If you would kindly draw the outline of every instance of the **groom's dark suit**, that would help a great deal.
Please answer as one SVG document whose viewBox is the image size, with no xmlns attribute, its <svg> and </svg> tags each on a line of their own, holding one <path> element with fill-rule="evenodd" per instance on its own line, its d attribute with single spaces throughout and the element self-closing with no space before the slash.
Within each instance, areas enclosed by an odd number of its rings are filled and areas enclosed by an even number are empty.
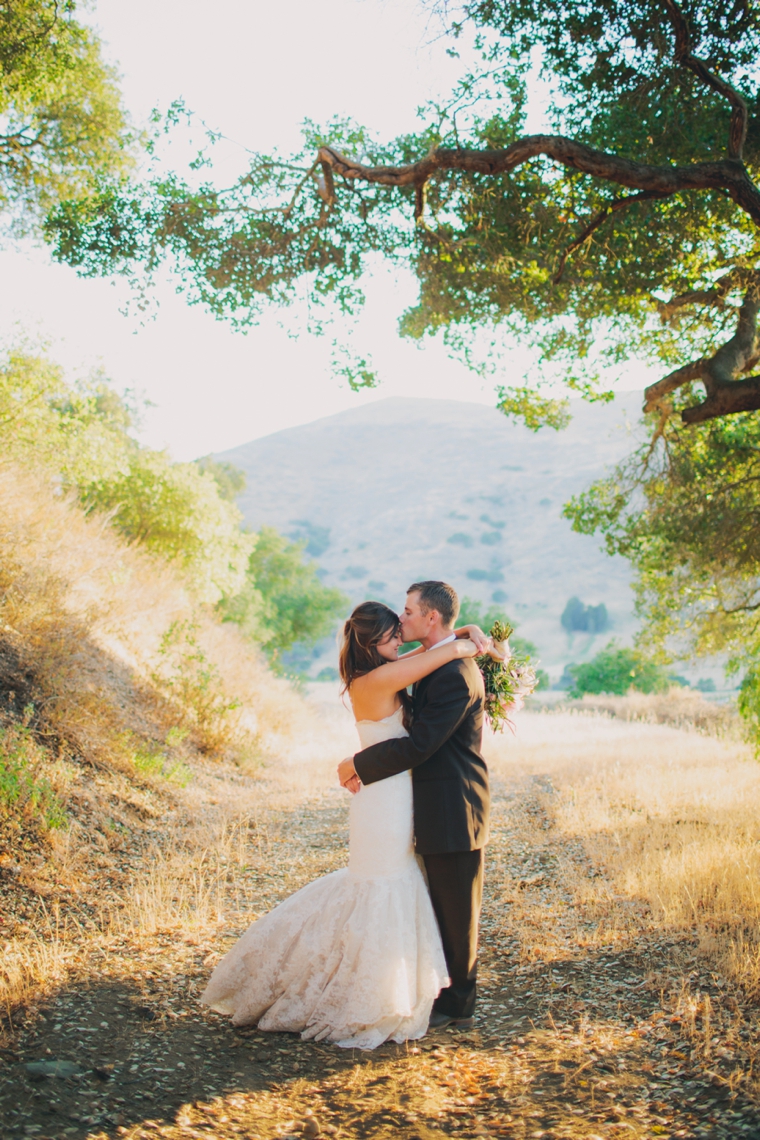
<svg viewBox="0 0 760 1140">
<path fill-rule="evenodd" d="M 487 841 L 490 800 L 487 768 L 481 752 L 484 700 L 483 677 L 473 659 L 451 661 L 415 685 L 412 731 L 408 737 L 389 739 L 368 747 L 354 756 L 354 767 L 365 786 L 411 768 L 413 777 L 415 840 L 417 851 L 424 859 L 433 904 L 441 934 L 452 984 L 436 1000 L 435 1009 L 452 1017 L 470 1017 L 475 1005 L 478 925 L 483 883 L 483 848 Z"/>
</svg>

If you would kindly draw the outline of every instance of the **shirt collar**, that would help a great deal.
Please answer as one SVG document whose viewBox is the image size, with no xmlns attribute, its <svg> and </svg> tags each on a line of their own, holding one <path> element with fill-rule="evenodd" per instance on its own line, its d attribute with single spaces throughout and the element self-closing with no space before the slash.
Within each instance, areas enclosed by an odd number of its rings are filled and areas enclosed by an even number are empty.
<svg viewBox="0 0 760 1140">
<path fill-rule="evenodd" d="M 451 634 L 434 645 L 429 648 L 434 649 L 447 644 L 456 640 L 456 633 Z"/>
</svg>

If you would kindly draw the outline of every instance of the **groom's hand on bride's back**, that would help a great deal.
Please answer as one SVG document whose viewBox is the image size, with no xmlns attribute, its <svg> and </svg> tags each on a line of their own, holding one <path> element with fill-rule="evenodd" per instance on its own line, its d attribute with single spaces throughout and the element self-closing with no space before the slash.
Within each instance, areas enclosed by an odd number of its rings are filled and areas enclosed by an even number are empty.
<svg viewBox="0 0 760 1140">
<path fill-rule="evenodd" d="M 361 783 L 354 766 L 353 757 L 348 757 L 339 764 L 337 769 L 340 785 L 345 788 L 353 794 L 359 791 Z"/>
</svg>

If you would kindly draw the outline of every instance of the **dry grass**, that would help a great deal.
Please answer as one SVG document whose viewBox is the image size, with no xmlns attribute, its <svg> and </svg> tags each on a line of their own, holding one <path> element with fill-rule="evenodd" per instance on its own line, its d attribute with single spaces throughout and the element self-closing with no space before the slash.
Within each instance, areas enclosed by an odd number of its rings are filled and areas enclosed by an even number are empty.
<svg viewBox="0 0 760 1140">
<path fill-rule="evenodd" d="M 132 965 L 137 976 L 144 966 L 139 956 L 166 933 L 210 945 L 251 920 L 250 899 L 260 893 L 264 882 L 270 906 L 292 887 L 291 873 L 299 886 L 312 876 L 297 844 L 293 856 L 288 831 L 294 814 L 336 799 L 339 824 L 344 824 L 348 798 L 335 789 L 335 762 L 355 746 L 355 731 L 349 714 L 336 702 L 332 686 L 326 711 L 300 701 L 295 706 L 296 717 L 288 723 L 289 737 L 275 737 L 279 752 L 270 755 L 266 766 L 249 773 L 227 760 L 195 761 L 191 782 L 168 790 L 156 784 L 136 788 L 125 773 L 99 771 L 96 783 L 69 771 L 69 783 L 83 813 L 81 820 L 72 816 L 70 829 L 47 835 L 46 866 L 57 891 L 65 893 L 69 905 L 63 916 L 39 894 L 37 918 L 4 943 L 0 977 L 0 1003 L 8 1027 L 14 1013 L 58 988 L 68 972 L 86 973 L 88 961 L 107 955 L 126 938 L 133 952 Z M 46 885 L 34 875 L 35 858 L 14 866 L 18 883 L 43 892 Z M 344 858 L 340 842 L 333 831 L 325 839 L 338 866 Z M 110 885 L 119 863 L 126 871 Z M 112 817 L 110 829 L 102 825 L 107 812 Z M 95 899 L 95 913 L 87 904 Z"/>
<path fill-rule="evenodd" d="M 0 1005 L 9 1010 L 26 1001 L 35 988 L 53 986 L 72 953 L 80 954 L 85 941 L 106 931 L 127 898 L 146 929 L 191 914 L 213 916 L 213 892 L 179 863 L 192 846 L 191 869 L 209 848 L 221 859 L 220 831 L 204 819 L 193 832 L 180 817 L 198 800 L 198 790 L 184 797 L 179 786 L 196 772 L 207 796 L 211 777 L 204 776 L 209 757 L 224 768 L 231 799 L 235 799 L 233 771 L 260 772 L 263 759 L 275 764 L 305 730 L 303 702 L 288 683 L 274 677 L 253 645 L 194 602 L 173 570 L 120 539 L 103 519 L 87 518 L 44 477 L 0 463 L 0 793 L 0 857 L 13 871 L 0 874 L 0 902 L 6 935 L 0 979 Z M 78 924 L 78 914 L 106 867 L 114 869 L 116 887 L 102 900 L 102 915 Z M 59 898 L 67 919 L 53 936 L 48 910 Z M 171 628 L 184 631 L 175 653 L 161 652 Z M 124 878 L 130 876 L 138 894 L 131 895 Z M 239 813 L 253 796 L 247 795 L 234 809 Z M 174 847 L 179 832 L 193 837 Z M 68 816 L 61 831 L 61 810 Z"/>
<path fill-rule="evenodd" d="M 756 1038 L 738 1005 L 709 968 L 695 969 L 694 938 L 705 926 L 683 909 L 683 892 L 666 865 L 658 874 L 673 887 L 669 911 L 653 897 L 652 866 L 631 877 L 631 862 L 641 849 L 639 825 L 661 824 L 650 850 L 654 857 L 687 808 L 725 815 L 732 802 L 755 793 L 754 770 L 730 745 L 701 735 L 585 714 L 521 716 L 518 737 L 489 739 L 486 747 L 496 780 L 494 837 L 489 854 L 481 978 L 481 1017 L 473 1034 L 453 1033 L 362 1057 L 318 1043 L 236 1028 L 199 1008 L 197 998 L 215 961 L 253 918 L 305 883 L 345 862 L 346 797 L 335 789 L 334 762 L 354 746 L 354 728 L 329 685 L 314 690 L 289 747 L 254 778 L 228 762 L 201 761 L 192 782 L 176 792 L 176 813 L 153 832 L 143 859 L 133 864 L 128 886 L 105 901 L 95 928 L 79 933 L 80 959 L 72 963 L 73 929 L 43 965 L 61 976 L 74 965 L 74 986 L 59 985 L 24 1036 L 23 1058 L 70 1055 L 72 1014 L 88 1030 L 87 1049 L 116 1063 L 111 1081 L 73 1084 L 60 1094 L 59 1110 L 83 1121 L 81 1137 L 114 1135 L 110 1123 L 91 1119 L 113 1102 L 125 1140 L 159 1134 L 171 1140 L 209 1129 L 221 1139 L 250 1134 L 275 1140 L 314 1116 L 344 1137 L 485 1137 L 692 1136 L 697 1126 L 717 1119 L 726 1126 L 717 1135 L 755 1134 Z M 34 1099 L 24 1123 L 49 1130 L 45 1096 Z M 702 949 L 716 961 L 716 944 L 703 938 Z M 688 1098 L 678 1082 L 692 1084 Z M 602 862 L 608 875 L 593 875 Z"/>
<path fill-rule="evenodd" d="M 181 793 L 185 810 L 174 835 L 151 850 L 143 874 L 138 877 L 129 896 L 104 925 L 112 933 L 129 932 L 132 937 L 148 938 L 158 930 L 178 929 L 204 935 L 249 916 L 250 882 L 270 878 L 277 892 L 284 887 L 286 875 L 282 860 L 289 845 L 287 827 L 293 813 L 322 806 L 326 800 L 337 799 L 337 814 L 347 816 L 348 798 L 336 789 L 336 762 L 357 746 L 352 718 L 335 700 L 335 690 L 332 686 L 314 686 L 313 703 L 302 705 L 292 741 L 254 779 L 242 779 L 229 767 L 202 773 Z M 339 863 L 346 856 L 336 838 L 335 857 Z M 326 694 L 329 704 L 320 700 Z"/>
<path fill-rule="evenodd" d="M 549 781 L 540 801 L 569 844 L 580 840 L 592 863 L 604 868 L 615 894 L 610 898 L 608 880 L 575 874 L 572 886 L 580 907 L 594 906 L 609 916 L 609 924 L 633 927 L 642 920 L 638 903 L 646 903 L 655 922 L 668 931 L 693 931 L 701 949 L 724 974 L 740 982 L 753 998 L 760 992 L 760 767 L 741 743 L 635 722 L 625 723 L 585 713 L 526 714 L 520 721 L 518 740 L 492 739 L 488 753 L 495 772 L 503 776 L 532 775 Z"/>
<path fill-rule="evenodd" d="M 575 711 L 602 713 L 617 719 L 663 725 L 697 731 L 710 735 L 740 740 L 743 736 L 743 725 L 734 703 L 718 703 L 707 700 L 701 693 L 674 685 L 668 692 L 659 694 L 646 694 L 633 691 L 624 696 L 585 694 L 581 700 L 563 702 L 563 708 Z"/>
<path fill-rule="evenodd" d="M 0 968 L 0 1021 L 11 1025 L 15 1012 L 33 1003 L 44 989 L 49 991 L 62 982 L 76 957 L 76 951 L 72 940 L 62 937 L 52 924 L 46 930 L 35 932 L 29 939 L 11 941 L 4 946 Z"/>
<path fill-rule="evenodd" d="M 40 728 L 70 743 L 88 760 L 113 764 L 119 753 L 129 754 L 129 733 L 155 738 L 184 710 L 194 726 L 192 700 L 184 699 L 185 710 L 170 709 L 175 700 L 173 692 L 156 693 L 156 679 L 175 665 L 161 654 L 162 640 L 173 625 L 193 629 L 194 649 L 204 656 L 228 702 L 237 704 L 237 729 L 266 749 L 290 734 L 289 717 L 297 712 L 300 701 L 287 684 L 273 677 L 253 647 L 230 625 L 222 625 L 211 614 L 194 605 L 178 577 L 168 567 L 124 543 L 101 519 L 87 519 L 76 506 L 55 495 L 53 486 L 6 466 L 0 468 L 0 681 L 16 712 L 31 700 L 36 704 Z"/>
</svg>

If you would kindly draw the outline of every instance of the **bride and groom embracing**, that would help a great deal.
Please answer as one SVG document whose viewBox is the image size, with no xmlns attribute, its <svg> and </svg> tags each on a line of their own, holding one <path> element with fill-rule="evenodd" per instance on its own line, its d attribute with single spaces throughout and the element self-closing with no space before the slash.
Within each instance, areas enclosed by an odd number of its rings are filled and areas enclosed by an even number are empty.
<svg viewBox="0 0 760 1140">
<path fill-rule="evenodd" d="M 475 626 L 453 628 L 460 606 L 454 588 L 434 580 L 411 585 L 401 617 L 379 601 L 357 605 L 344 627 L 339 670 L 353 708 L 362 749 L 339 765 L 339 782 L 351 792 L 349 866 L 314 881 L 255 922 L 216 967 L 201 1000 L 239 1025 L 256 1024 L 263 1030 L 292 1032 L 345 1047 L 372 1049 L 387 1040 L 419 1039 L 430 1029 L 470 1025 L 475 1007 L 478 927 L 483 885 L 483 850 L 488 838 L 489 792 L 487 767 L 481 753 L 484 706 L 483 678 L 473 658 L 483 651 L 501 659 L 501 651 Z M 399 657 L 400 644 L 419 640 L 420 648 Z"/>
</svg>

